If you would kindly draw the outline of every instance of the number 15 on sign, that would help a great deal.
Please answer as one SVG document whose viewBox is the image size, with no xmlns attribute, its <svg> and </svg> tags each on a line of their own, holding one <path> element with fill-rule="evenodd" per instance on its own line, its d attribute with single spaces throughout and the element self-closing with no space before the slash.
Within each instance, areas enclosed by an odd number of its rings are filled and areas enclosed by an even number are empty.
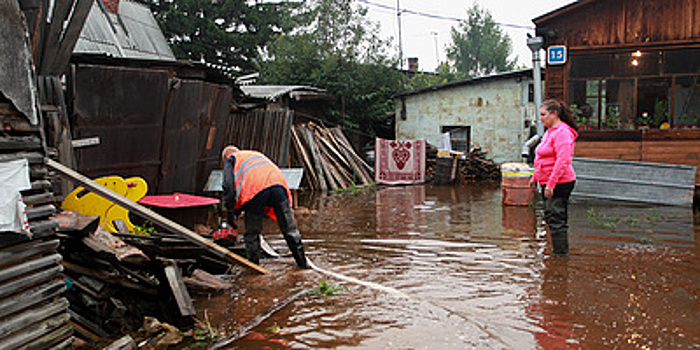
<svg viewBox="0 0 700 350">
<path fill-rule="evenodd" d="M 565 64 L 567 57 L 566 46 L 560 45 L 552 46 L 547 48 L 547 65 L 556 65 Z"/>
</svg>

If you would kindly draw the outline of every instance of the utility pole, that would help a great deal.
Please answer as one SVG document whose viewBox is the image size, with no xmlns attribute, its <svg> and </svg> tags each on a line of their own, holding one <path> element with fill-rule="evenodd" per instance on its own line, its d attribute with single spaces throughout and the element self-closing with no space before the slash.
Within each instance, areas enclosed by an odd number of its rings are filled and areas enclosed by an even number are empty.
<svg viewBox="0 0 700 350">
<path fill-rule="evenodd" d="M 397 0 L 397 8 L 396 6 L 397 11 L 398 29 L 398 34 L 399 56 L 399 60 L 400 64 L 398 68 L 403 69 L 403 58 L 402 37 L 402 27 L 400 3 L 400 0 Z"/>
<path fill-rule="evenodd" d="M 435 50 L 436 68 L 436 73 L 440 64 L 438 47 L 438 32 L 434 31 L 433 31 L 430 33 L 434 36 Z"/>
</svg>

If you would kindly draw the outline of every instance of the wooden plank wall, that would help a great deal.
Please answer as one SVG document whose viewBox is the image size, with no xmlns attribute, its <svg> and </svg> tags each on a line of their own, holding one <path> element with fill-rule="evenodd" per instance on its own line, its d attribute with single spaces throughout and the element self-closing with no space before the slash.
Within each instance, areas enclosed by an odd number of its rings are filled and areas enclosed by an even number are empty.
<svg viewBox="0 0 700 350">
<path fill-rule="evenodd" d="M 565 44 L 570 48 L 587 48 L 594 47 L 656 44 L 666 42 L 676 42 L 700 39 L 700 2 L 684 0 L 633 0 L 581 2 L 561 13 L 539 19 L 536 23 L 538 28 L 545 28 L 556 33 L 556 42 Z M 548 45 L 554 43 L 550 41 Z"/>
<path fill-rule="evenodd" d="M 696 186 L 700 186 L 700 130 L 652 130 L 641 132 L 641 140 L 632 140 L 622 141 L 606 140 L 599 137 L 595 138 L 587 137 L 583 130 L 580 140 L 576 142 L 575 155 L 577 157 L 649 162 L 656 163 L 689 165 L 699 167 L 696 176 Z"/>
<path fill-rule="evenodd" d="M 256 110 L 232 114 L 226 138 L 226 144 L 232 144 L 241 149 L 256 150 L 263 153 L 276 163 L 279 167 L 284 168 L 289 167 L 291 138 L 291 130 L 294 117 L 294 112 L 290 110 L 278 111 L 270 111 Z"/>
</svg>

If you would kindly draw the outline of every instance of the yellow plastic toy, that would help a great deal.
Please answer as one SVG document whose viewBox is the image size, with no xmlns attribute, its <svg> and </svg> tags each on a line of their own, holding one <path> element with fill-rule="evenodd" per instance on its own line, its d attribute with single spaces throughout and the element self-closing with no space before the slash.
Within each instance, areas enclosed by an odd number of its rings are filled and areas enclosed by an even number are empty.
<svg viewBox="0 0 700 350">
<path fill-rule="evenodd" d="M 124 221 L 128 229 L 133 232 L 135 227 L 130 221 L 128 215 L 128 210 L 82 187 L 79 187 L 66 196 L 61 206 L 64 209 L 78 212 L 84 215 L 93 215 L 100 216 L 100 220 L 99 225 L 109 232 L 118 232 L 113 223 L 114 220 L 120 220 Z M 133 177 L 126 179 L 119 176 L 109 176 L 96 179 L 94 181 L 103 186 L 135 202 L 144 197 L 147 192 L 148 188 L 146 181 L 139 177 Z"/>
</svg>

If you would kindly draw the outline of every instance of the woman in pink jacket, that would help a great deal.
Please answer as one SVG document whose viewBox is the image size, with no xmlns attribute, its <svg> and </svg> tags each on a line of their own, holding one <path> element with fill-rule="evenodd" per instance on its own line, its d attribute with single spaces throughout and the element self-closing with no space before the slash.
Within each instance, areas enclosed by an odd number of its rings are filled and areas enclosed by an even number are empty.
<svg viewBox="0 0 700 350">
<path fill-rule="evenodd" d="M 576 178 L 572 165 L 575 141 L 578 136 L 577 127 L 570 109 L 566 104 L 554 99 L 550 99 L 543 102 L 539 110 L 541 122 L 547 130 L 535 151 L 535 170 L 530 182 L 533 187 L 536 182 L 540 184 L 545 202 L 545 219 L 550 230 L 553 249 L 554 254 L 558 256 L 568 256 L 568 215 L 567 211 L 569 198 L 574 186 Z"/>
</svg>

